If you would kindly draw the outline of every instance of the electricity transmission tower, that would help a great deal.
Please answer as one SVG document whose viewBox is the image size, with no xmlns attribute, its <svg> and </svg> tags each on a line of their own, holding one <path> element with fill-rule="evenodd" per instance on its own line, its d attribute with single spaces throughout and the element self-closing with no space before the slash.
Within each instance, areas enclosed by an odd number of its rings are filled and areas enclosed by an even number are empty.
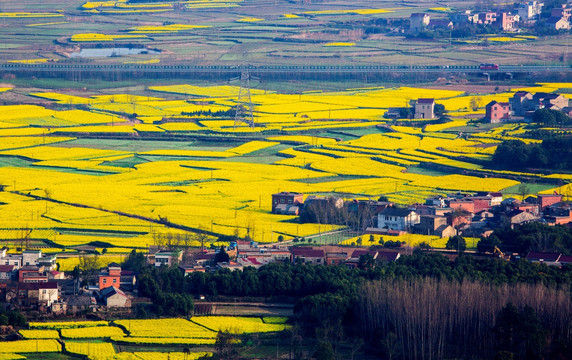
<svg viewBox="0 0 572 360">
<path fill-rule="evenodd" d="M 232 80 L 240 79 L 240 84 L 237 102 L 235 108 L 234 129 L 241 123 L 247 123 L 252 129 L 256 125 L 254 124 L 253 111 L 253 106 L 251 98 L 250 85 L 251 76 L 249 71 L 248 66 L 241 66 L 241 74 L 240 78 L 230 79 Z"/>
</svg>

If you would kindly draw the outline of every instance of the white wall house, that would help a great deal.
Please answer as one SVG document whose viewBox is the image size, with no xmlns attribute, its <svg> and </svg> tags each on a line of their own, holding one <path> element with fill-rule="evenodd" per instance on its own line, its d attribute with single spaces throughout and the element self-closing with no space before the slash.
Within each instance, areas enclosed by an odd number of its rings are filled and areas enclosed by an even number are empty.
<svg viewBox="0 0 572 360">
<path fill-rule="evenodd" d="M 391 207 L 386 208 L 378 214 L 378 228 L 384 228 L 389 230 L 410 231 L 412 227 L 420 222 L 420 217 L 415 211 L 408 209 L 403 209 Z"/>
</svg>

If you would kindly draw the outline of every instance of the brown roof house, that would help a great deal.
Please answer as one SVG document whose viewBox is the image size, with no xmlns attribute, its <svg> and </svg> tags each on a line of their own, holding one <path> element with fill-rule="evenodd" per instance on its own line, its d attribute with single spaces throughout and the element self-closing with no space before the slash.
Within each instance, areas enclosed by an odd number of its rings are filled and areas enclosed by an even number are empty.
<svg viewBox="0 0 572 360">
<path fill-rule="evenodd" d="M 414 119 L 431 119 L 435 118 L 434 108 L 435 106 L 435 100 L 431 98 L 420 98 L 416 101 L 412 99 L 411 104 L 413 105 L 414 115 Z"/>
<path fill-rule="evenodd" d="M 559 260 L 562 254 L 561 253 L 551 252 L 536 252 L 530 251 L 527 256 L 526 259 L 531 262 L 543 263 L 550 266 L 559 265 Z"/>
<path fill-rule="evenodd" d="M 299 209 L 299 205 L 303 203 L 303 198 L 304 194 L 299 193 L 287 192 L 282 192 L 278 193 L 272 194 L 272 213 L 279 214 L 298 215 Z"/>
<path fill-rule="evenodd" d="M 325 264 L 325 254 L 324 250 L 320 249 L 315 249 L 311 247 L 293 247 L 290 251 L 292 255 L 291 261 L 294 262 L 300 261 L 304 263 L 317 264 Z"/>
<path fill-rule="evenodd" d="M 88 310 L 92 310 L 92 311 L 96 308 L 97 304 L 95 298 L 89 295 L 85 294 L 81 294 L 79 295 L 75 295 L 69 296 L 66 300 L 67 307 L 67 311 L 75 313 Z"/>
<path fill-rule="evenodd" d="M 511 113 L 510 107 L 510 103 L 506 102 L 500 103 L 494 100 L 486 105 L 486 112 L 485 119 L 489 121 L 491 124 L 498 123 L 509 120 Z"/>
<path fill-rule="evenodd" d="M 13 265 L 0 265 L 0 280 L 12 280 L 15 276 L 15 266 Z"/>
</svg>

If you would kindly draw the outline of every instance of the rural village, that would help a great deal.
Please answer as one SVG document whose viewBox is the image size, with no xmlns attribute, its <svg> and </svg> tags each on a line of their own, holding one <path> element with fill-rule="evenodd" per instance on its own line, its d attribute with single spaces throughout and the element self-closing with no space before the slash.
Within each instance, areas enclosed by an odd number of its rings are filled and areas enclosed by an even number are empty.
<svg viewBox="0 0 572 360">
<path fill-rule="evenodd" d="M 0 18 L 0 360 L 273 360 L 572 359 L 572 59 L 568 51 L 572 36 L 572 0 L 506 2 L 476 1 L 178 0 L 46 1 L 3 2 Z"/>
</svg>

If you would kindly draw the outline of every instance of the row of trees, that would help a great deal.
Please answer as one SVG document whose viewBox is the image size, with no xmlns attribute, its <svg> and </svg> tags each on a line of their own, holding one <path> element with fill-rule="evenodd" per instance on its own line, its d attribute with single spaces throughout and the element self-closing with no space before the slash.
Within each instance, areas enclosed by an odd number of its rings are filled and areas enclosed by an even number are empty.
<svg viewBox="0 0 572 360">
<path fill-rule="evenodd" d="M 551 352 L 551 357 L 566 356 L 565 344 L 570 344 L 572 329 L 572 304 L 568 290 L 554 290 L 539 284 L 525 284 L 494 286 L 480 282 L 439 281 L 431 278 L 410 281 L 404 280 L 376 281 L 365 284 L 360 288 L 360 297 L 356 307 L 360 334 L 370 342 L 381 357 L 411 359 L 476 358 L 492 358 L 501 355 L 519 359 L 541 359 Z M 552 342 L 549 348 L 548 339 Z"/>
<path fill-rule="evenodd" d="M 572 137 L 558 137 L 549 139 L 543 140 L 541 144 L 526 144 L 522 141 L 518 140 L 510 140 L 504 141 L 496 148 L 492 161 L 495 167 L 505 169 L 517 170 L 521 171 L 528 168 L 559 170 L 572 170 Z"/>
<path fill-rule="evenodd" d="M 562 252 L 568 254 L 572 254 L 572 230 L 564 226 L 559 225 L 555 226 L 551 226 L 538 222 L 532 222 L 512 229 L 508 227 L 496 229 L 493 234 L 488 237 L 481 239 L 477 245 L 477 251 L 481 253 L 489 252 L 492 253 L 496 245 L 503 251 L 513 252 L 525 255 L 530 251 Z"/>
</svg>

